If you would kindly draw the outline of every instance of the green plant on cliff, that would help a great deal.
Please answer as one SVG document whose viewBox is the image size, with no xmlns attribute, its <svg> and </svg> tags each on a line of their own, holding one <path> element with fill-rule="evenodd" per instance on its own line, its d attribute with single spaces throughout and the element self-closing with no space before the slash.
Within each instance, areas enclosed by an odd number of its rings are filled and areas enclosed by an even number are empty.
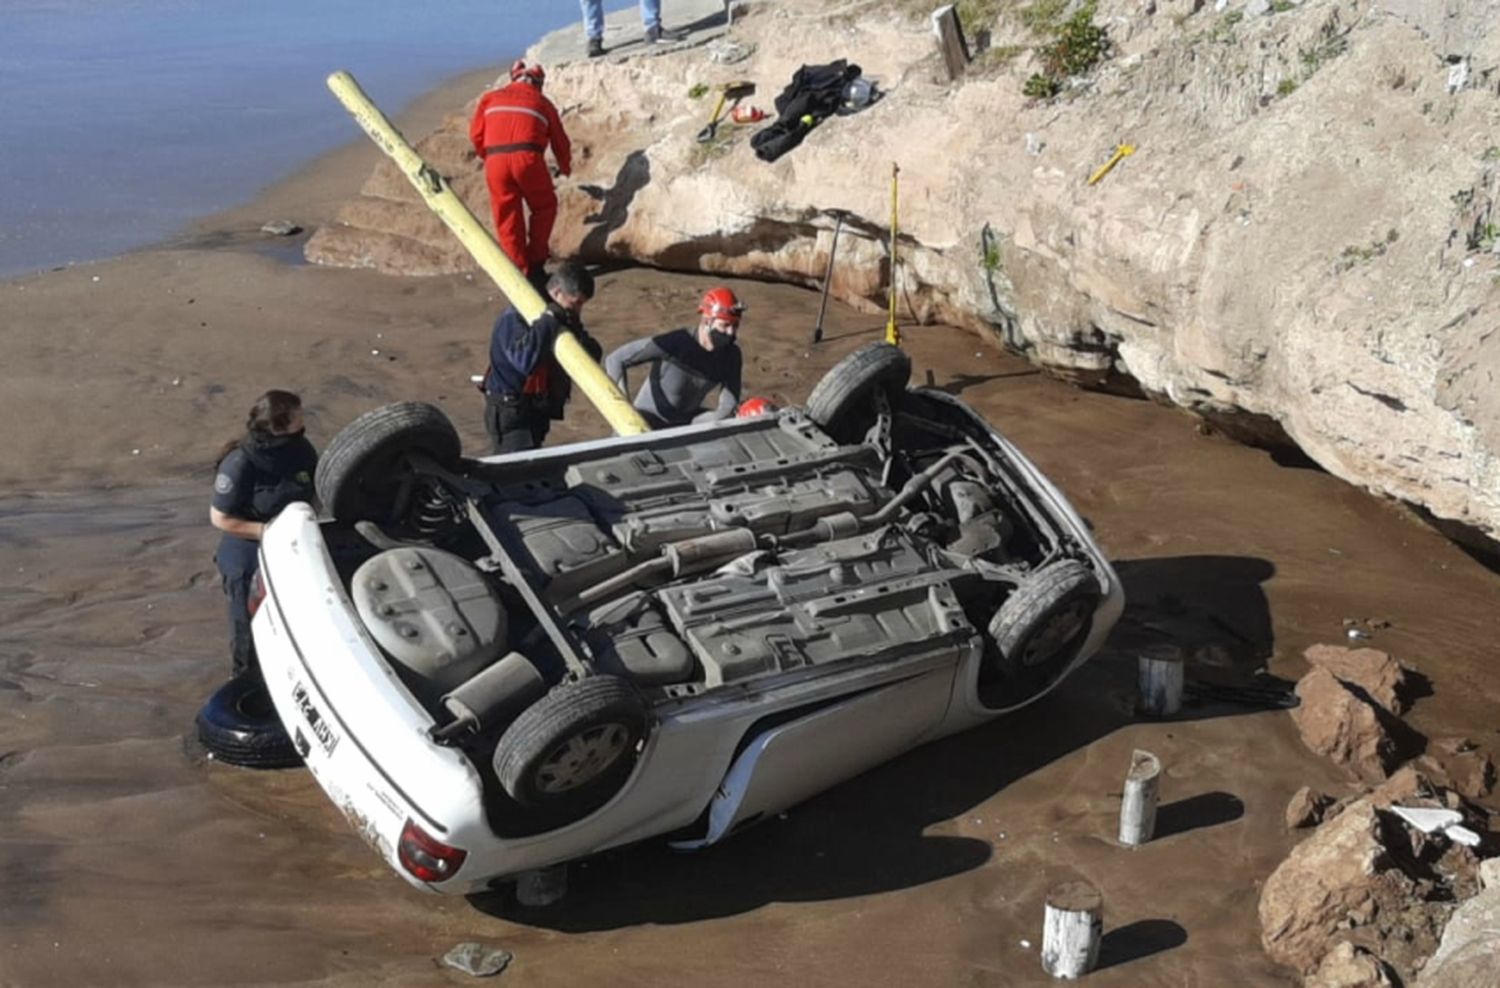
<svg viewBox="0 0 1500 988">
<path fill-rule="evenodd" d="M 1036 98 L 1049 98 L 1061 92 L 1068 78 L 1084 75 L 1110 54 L 1112 44 L 1105 28 L 1094 22 L 1095 4 L 1092 0 L 1078 9 L 1073 15 L 1060 23 L 1046 19 L 1057 15 L 1050 6 L 1044 7 L 1042 1 L 1022 10 L 1023 21 L 1029 24 L 1045 25 L 1041 30 L 1052 35 L 1054 39 L 1037 49 L 1042 71 L 1028 78 L 1023 88 L 1023 94 Z M 1027 20 L 1027 11 L 1031 12 L 1031 20 Z"/>
<path fill-rule="evenodd" d="M 1035 2 L 1018 8 L 1017 12 L 1023 25 L 1036 34 L 1050 34 L 1057 30 L 1062 15 L 1068 4 L 1068 0 L 1035 0 Z"/>
<path fill-rule="evenodd" d="M 688 92 L 688 97 L 695 100 L 700 98 L 706 94 L 709 90 L 708 85 L 700 82 L 693 85 Z"/>
</svg>

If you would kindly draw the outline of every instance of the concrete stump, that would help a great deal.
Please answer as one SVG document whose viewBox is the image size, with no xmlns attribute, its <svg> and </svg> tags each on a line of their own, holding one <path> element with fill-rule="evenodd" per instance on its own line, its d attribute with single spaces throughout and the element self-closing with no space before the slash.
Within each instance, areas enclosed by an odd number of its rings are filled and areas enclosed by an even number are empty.
<svg viewBox="0 0 1500 988">
<path fill-rule="evenodd" d="M 1080 880 L 1056 885 L 1046 898 L 1041 954 L 1042 966 L 1047 973 L 1058 979 L 1076 979 L 1091 971 L 1097 962 L 1103 927 L 1101 894 L 1091 885 Z"/>
<path fill-rule="evenodd" d="M 1135 846 L 1148 842 L 1154 834 L 1158 799 L 1158 781 L 1161 769 L 1160 760 L 1153 754 L 1139 749 L 1132 752 L 1131 766 L 1126 779 L 1120 817 L 1119 840 L 1126 845 Z"/>
</svg>

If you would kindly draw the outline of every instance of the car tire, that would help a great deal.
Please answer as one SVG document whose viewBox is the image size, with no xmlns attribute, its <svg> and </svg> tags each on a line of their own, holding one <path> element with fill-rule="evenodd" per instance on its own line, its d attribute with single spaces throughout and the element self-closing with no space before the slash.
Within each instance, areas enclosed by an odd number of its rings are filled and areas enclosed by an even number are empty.
<svg viewBox="0 0 1500 988">
<path fill-rule="evenodd" d="M 303 764 L 303 760 L 281 722 L 259 672 L 241 674 L 233 678 L 211 696 L 198 713 L 196 720 L 198 739 L 202 745 L 216 760 L 238 766 L 261 769 L 293 767 Z"/>
<path fill-rule="evenodd" d="M 502 786 L 516 803 L 532 809 L 555 808 L 574 818 L 601 806 L 621 788 L 628 777 L 649 724 L 646 706 L 637 691 L 623 679 L 612 676 L 596 676 L 559 685 L 521 713 L 499 738 L 493 762 Z"/>
<path fill-rule="evenodd" d="M 444 411 L 422 402 L 402 402 L 381 407 L 363 414 L 334 436 L 317 465 L 314 487 L 325 511 L 337 521 L 350 522 L 365 520 L 402 527 L 399 499 L 403 485 L 411 477 L 411 467 L 406 459 L 413 453 L 423 453 L 442 466 L 457 466 L 461 456 L 461 440 Z"/>
<path fill-rule="evenodd" d="M 899 347 L 883 342 L 871 342 L 851 352 L 830 369 L 812 390 L 805 405 L 806 414 L 834 439 L 842 443 L 856 443 L 863 439 L 875 420 L 876 410 L 872 399 L 875 392 L 883 389 L 893 405 L 906 388 L 911 376 L 911 363 L 907 354 Z"/>
<path fill-rule="evenodd" d="M 1101 597 L 1099 582 L 1090 568 L 1076 559 L 1064 559 L 1043 568 L 1015 590 L 995 613 L 987 628 L 999 671 L 1014 684 L 1030 690 L 1046 686 L 1070 666 L 1085 641 Z"/>
</svg>

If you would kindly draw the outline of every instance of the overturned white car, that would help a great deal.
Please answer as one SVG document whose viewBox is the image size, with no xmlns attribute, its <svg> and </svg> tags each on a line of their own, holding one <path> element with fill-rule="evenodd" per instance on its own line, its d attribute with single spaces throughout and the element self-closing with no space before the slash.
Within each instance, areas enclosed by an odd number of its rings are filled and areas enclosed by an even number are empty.
<svg viewBox="0 0 1500 988">
<path fill-rule="evenodd" d="M 906 389 L 911 366 L 899 348 L 871 343 L 835 366 L 799 410 L 475 460 L 462 458 L 455 430 L 439 410 L 416 402 L 383 407 L 358 418 L 329 444 L 316 480 L 330 519 L 296 504 L 268 527 L 261 554 L 264 595 L 253 625 L 265 682 L 288 733 L 328 795 L 396 870 L 416 885 L 446 893 L 480 892 L 502 878 L 660 834 L 687 848 L 710 844 L 898 754 L 1034 700 L 1099 648 L 1123 607 L 1118 580 L 1076 513 L 1029 461 L 960 401 L 932 389 Z"/>
</svg>

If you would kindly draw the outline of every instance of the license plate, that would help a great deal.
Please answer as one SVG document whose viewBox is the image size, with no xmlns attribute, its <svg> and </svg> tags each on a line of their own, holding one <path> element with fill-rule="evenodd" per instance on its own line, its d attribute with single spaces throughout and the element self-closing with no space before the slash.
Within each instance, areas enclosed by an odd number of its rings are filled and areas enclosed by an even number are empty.
<svg viewBox="0 0 1500 988">
<path fill-rule="evenodd" d="M 306 687 L 299 682 L 294 688 L 293 697 L 312 735 L 326 754 L 331 756 L 341 739 L 312 701 Z"/>
</svg>

